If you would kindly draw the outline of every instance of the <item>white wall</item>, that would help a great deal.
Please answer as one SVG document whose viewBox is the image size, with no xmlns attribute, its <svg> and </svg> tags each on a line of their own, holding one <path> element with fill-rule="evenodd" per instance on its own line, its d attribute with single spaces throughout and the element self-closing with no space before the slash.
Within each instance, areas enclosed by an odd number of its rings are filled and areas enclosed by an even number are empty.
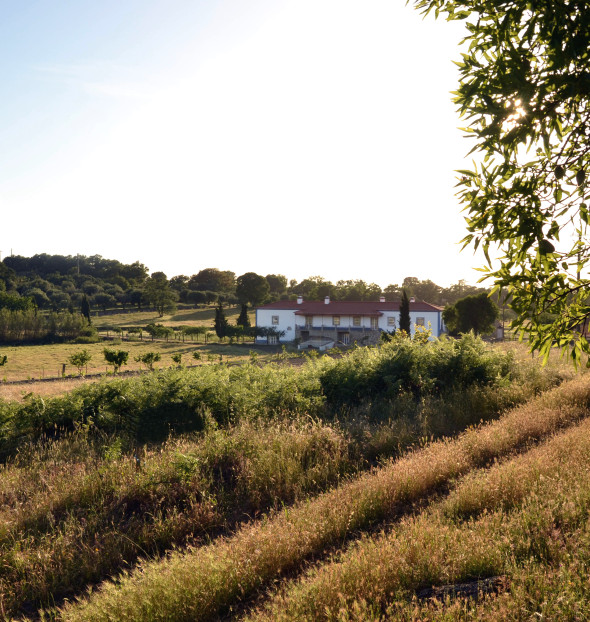
<svg viewBox="0 0 590 622">
<path fill-rule="evenodd" d="M 285 336 L 280 338 L 280 341 L 293 341 L 295 338 L 295 317 L 294 310 L 259 309 L 256 309 L 256 326 L 261 327 L 270 327 L 275 328 L 279 331 L 285 331 Z M 279 320 L 279 324 L 273 324 L 272 321 L 273 316 L 278 316 Z M 266 343 L 267 339 L 265 338 L 256 338 L 259 343 Z"/>
<path fill-rule="evenodd" d="M 295 337 L 295 329 L 296 325 L 301 327 L 305 325 L 305 315 L 295 315 L 296 310 L 256 309 L 256 326 L 265 327 L 273 327 L 280 331 L 285 331 L 285 336 L 281 337 L 281 341 L 293 341 Z M 424 318 L 424 325 L 427 330 L 430 321 L 433 338 L 440 336 L 440 324 L 441 320 L 438 312 L 428 311 L 411 311 L 410 316 L 412 336 L 415 331 L 414 327 L 418 317 Z M 399 330 L 399 311 L 384 311 L 382 316 L 378 317 L 378 328 L 389 332 L 394 328 Z M 312 326 L 317 327 L 333 327 L 332 315 L 313 317 Z M 338 329 L 359 328 L 353 326 L 353 316 L 341 315 Z M 371 329 L 371 317 L 361 316 L 361 327 Z M 388 325 L 388 319 L 392 315 L 395 319 L 395 327 Z M 278 324 L 272 324 L 272 316 L 278 316 Z M 259 338 L 257 342 L 266 343 L 266 338 Z"/>
</svg>

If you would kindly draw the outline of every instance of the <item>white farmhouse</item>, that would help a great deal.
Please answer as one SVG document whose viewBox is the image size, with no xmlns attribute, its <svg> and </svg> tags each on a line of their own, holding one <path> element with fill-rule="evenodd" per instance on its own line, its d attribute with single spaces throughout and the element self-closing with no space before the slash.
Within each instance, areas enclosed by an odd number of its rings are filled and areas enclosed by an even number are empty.
<svg viewBox="0 0 590 622">
<path fill-rule="evenodd" d="M 343 345 L 358 344 L 374 344 L 378 342 L 382 331 L 391 332 L 399 327 L 399 302 L 386 302 L 384 296 L 377 302 L 331 301 L 328 296 L 323 301 L 305 301 L 301 296 L 295 301 L 278 301 L 256 308 L 256 327 L 274 329 L 269 336 L 256 338 L 258 343 L 277 343 L 277 333 L 281 341 L 291 342 L 297 340 L 301 347 L 313 346 L 322 349 Z M 413 335 L 416 325 L 431 329 L 433 337 L 439 337 L 444 330 L 442 315 L 443 308 L 424 302 L 417 302 L 412 298 L 410 302 L 410 313 L 411 331 Z"/>
</svg>

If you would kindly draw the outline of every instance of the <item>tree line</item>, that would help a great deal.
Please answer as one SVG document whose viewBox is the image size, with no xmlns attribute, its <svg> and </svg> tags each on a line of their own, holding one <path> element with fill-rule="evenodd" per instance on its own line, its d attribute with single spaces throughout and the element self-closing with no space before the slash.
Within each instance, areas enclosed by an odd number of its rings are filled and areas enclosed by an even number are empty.
<svg viewBox="0 0 590 622">
<path fill-rule="evenodd" d="M 260 275 L 250 272 L 237 276 L 234 272 L 215 268 L 205 268 L 190 276 L 178 275 L 169 278 L 163 271 L 150 274 L 148 268 L 139 262 L 125 264 L 96 255 L 91 257 L 38 254 L 32 257 L 8 256 L 0 264 L 0 308 L 25 310 L 32 308 L 54 311 L 79 311 L 86 303 L 91 310 L 135 307 L 141 309 L 150 306 L 162 315 L 180 302 L 193 305 L 214 304 L 220 301 L 226 304 L 246 304 L 254 306 L 282 299 L 293 299 L 300 295 L 309 300 L 318 300 L 328 296 L 335 300 L 377 300 L 382 295 L 388 300 L 400 300 L 403 289 L 412 297 L 438 305 L 452 304 L 464 296 L 477 294 L 487 290 L 460 281 L 448 287 L 442 287 L 430 280 L 421 280 L 415 277 L 406 277 L 401 284 L 390 284 L 384 288 L 376 284 L 357 279 L 341 280 L 334 283 L 319 276 L 311 276 L 298 282 L 281 274 Z"/>
</svg>

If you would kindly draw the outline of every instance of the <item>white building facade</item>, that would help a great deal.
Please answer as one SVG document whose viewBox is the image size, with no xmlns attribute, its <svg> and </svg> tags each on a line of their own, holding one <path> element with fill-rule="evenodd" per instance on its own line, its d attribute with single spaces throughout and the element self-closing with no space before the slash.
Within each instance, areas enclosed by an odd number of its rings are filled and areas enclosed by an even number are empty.
<svg viewBox="0 0 590 622">
<path fill-rule="evenodd" d="M 386 302 L 384 298 L 377 302 L 331 301 L 329 297 L 322 301 L 304 301 L 301 296 L 295 301 L 279 301 L 256 308 L 256 327 L 271 329 L 268 336 L 256 338 L 258 343 L 292 342 L 297 341 L 302 347 L 311 346 L 322 349 L 342 345 L 379 343 L 382 331 L 390 332 L 399 329 L 399 302 Z M 442 308 L 428 303 L 410 300 L 410 318 L 412 335 L 418 325 L 432 331 L 432 337 L 439 337 L 445 330 L 442 318 Z"/>
</svg>

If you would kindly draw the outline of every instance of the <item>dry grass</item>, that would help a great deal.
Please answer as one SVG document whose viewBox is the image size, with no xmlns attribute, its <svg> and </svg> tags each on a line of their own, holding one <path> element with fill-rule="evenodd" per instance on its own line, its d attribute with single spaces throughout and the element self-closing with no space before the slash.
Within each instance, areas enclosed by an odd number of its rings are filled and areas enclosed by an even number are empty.
<svg viewBox="0 0 590 622">
<path fill-rule="evenodd" d="M 381 612 L 392 602 L 397 613 L 405 607 L 398 600 L 408 601 L 419 588 L 455 583 L 504 574 L 516 560 L 523 561 L 533 556 L 550 558 L 559 553 L 565 533 L 555 534 L 558 515 L 573 515 L 583 523 L 590 499 L 590 422 L 586 421 L 560 434 L 534 450 L 488 470 L 471 475 L 457 485 L 450 497 L 414 518 L 406 518 L 390 532 L 374 538 L 364 538 L 334 561 L 314 569 L 301 579 L 286 585 L 265 607 L 249 616 L 248 621 L 365 619 L 364 614 Z M 535 533 L 535 522 L 539 517 L 549 533 Z M 508 512 L 528 502 L 530 506 L 522 512 Z M 542 507 L 546 514 L 534 516 Z M 463 522 L 467 515 L 474 517 L 471 521 Z M 565 501 L 565 509 L 558 506 Z"/>
<path fill-rule="evenodd" d="M 0 399 L 12 401 L 22 402 L 27 394 L 34 393 L 44 398 L 60 396 L 77 388 L 83 384 L 93 380 L 81 378 L 67 378 L 51 382 L 39 382 L 33 381 L 25 383 L 11 384 L 0 383 Z"/>
<path fill-rule="evenodd" d="M 97 316 L 92 318 L 93 324 L 98 327 L 102 325 L 125 326 L 144 326 L 150 323 L 157 323 L 172 327 L 181 325 L 192 326 L 203 326 L 212 327 L 215 314 L 215 304 L 198 308 L 181 308 L 171 314 L 166 314 L 161 317 L 155 312 L 138 311 Z M 224 307 L 224 314 L 230 324 L 235 324 L 240 312 L 240 306 Z M 250 322 L 254 325 L 255 313 L 250 312 Z"/>
<path fill-rule="evenodd" d="M 271 519 L 257 522 L 243 529 L 234 537 L 203 547 L 173 554 L 162 562 L 144 562 L 139 569 L 113 583 L 106 583 L 90 599 L 62 610 L 61 617 L 66 620 L 203 620 L 215 618 L 243 599 L 254 594 L 286 571 L 298 569 L 311 556 L 320 554 L 328 547 L 340 544 L 350 535 L 379 521 L 394 517 L 411 503 L 421 500 L 472 469 L 504 456 L 587 416 L 590 392 L 587 379 L 579 378 L 509 413 L 499 421 L 464 433 L 457 440 L 437 442 L 373 473 L 367 474 L 313 500 L 278 514 Z M 477 566 L 482 567 L 481 554 L 477 556 Z M 424 531 L 426 537 L 435 538 L 430 532 Z M 490 552 L 489 561 L 496 559 Z"/>
<path fill-rule="evenodd" d="M 216 431 L 201 440 L 177 439 L 157 449 L 141 451 L 141 468 L 137 469 L 133 456 L 122 455 L 120 441 L 107 438 L 90 443 L 83 430 L 63 440 L 22 450 L 18 456 L 0 469 L 0 611 L 14 614 L 26 601 L 44 604 L 77 593 L 85 586 L 133 564 L 138 555 L 158 556 L 171 547 L 197 542 L 276 505 L 287 504 L 336 483 L 338 479 L 355 468 L 348 455 L 348 440 L 332 428 L 307 422 L 296 425 L 279 424 L 265 427 L 245 424 L 228 431 Z"/>
<path fill-rule="evenodd" d="M 21 388 L 11 389 L 7 382 L 48 378 L 60 378 L 62 373 L 62 365 L 66 363 L 66 378 L 78 377 L 78 369 L 69 364 L 68 360 L 71 355 L 86 348 L 93 357 L 87 367 L 87 374 L 110 374 L 113 368 L 106 364 L 103 354 L 105 348 L 129 351 L 129 361 L 121 370 L 138 371 L 146 367 L 134 359 L 139 356 L 148 352 L 160 353 L 161 360 L 154 365 L 155 369 L 175 367 L 176 363 L 172 359 L 173 355 L 181 354 L 183 363 L 187 365 L 216 363 L 222 360 L 226 362 L 237 362 L 249 360 L 251 350 L 256 350 L 260 361 L 263 362 L 273 357 L 275 350 L 256 347 L 251 344 L 235 345 L 220 343 L 207 344 L 176 341 L 144 341 L 103 342 L 94 344 L 62 344 L 32 345 L 2 348 L 1 353 L 8 356 L 8 363 L 0 369 L 1 378 L 6 382 L 0 382 L 0 398 L 11 399 L 13 395 L 20 396 Z M 42 384 L 27 385 L 27 389 L 41 395 L 54 395 L 56 388 L 50 389 Z M 193 352 L 199 352 L 201 357 L 198 363 L 193 359 Z"/>
<path fill-rule="evenodd" d="M 143 340 L 110 341 L 93 344 L 67 344 L 23 345 L 7 347 L 0 347 L 0 354 L 8 356 L 8 362 L 0 368 L 0 398 L 11 399 L 15 393 L 10 389 L 5 392 L 1 380 L 8 381 L 62 377 L 62 365 L 66 364 L 66 376 L 78 375 L 78 370 L 68 363 L 69 356 L 86 348 L 93 356 L 87 370 L 89 374 L 106 373 L 109 369 L 104 361 L 103 350 L 105 346 L 130 351 L 129 364 L 123 369 L 140 370 L 140 364 L 134 361 L 134 357 L 151 351 L 160 353 L 162 359 L 156 366 L 165 367 L 175 365 L 171 357 L 176 354 L 183 354 L 185 364 L 193 364 L 192 354 L 195 350 L 201 352 L 204 362 L 211 356 L 218 362 L 220 353 L 226 360 L 246 360 L 250 349 L 254 347 L 252 343 L 237 346 L 226 343 L 217 343 L 217 338 L 213 336 L 212 343 L 204 344 L 202 335 L 198 340 L 192 341 L 187 336 L 184 341 L 172 338 L 168 341 L 157 340 L 152 342 L 148 334 L 143 334 Z M 169 326 L 207 326 L 213 331 L 214 307 L 207 307 L 200 309 L 182 309 L 170 315 L 166 315 L 161 318 L 155 312 L 141 312 L 123 313 L 92 318 L 94 325 L 98 327 L 106 325 L 115 326 L 144 326 L 150 323 L 159 323 Z M 226 310 L 226 317 L 230 323 L 234 324 L 240 310 L 233 307 Z M 35 392 L 44 395 L 53 395 L 53 390 L 39 387 Z M 264 359 L 265 351 L 261 350 L 260 355 Z M 17 399 L 20 394 L 17 388 Z"/>
</svg>

